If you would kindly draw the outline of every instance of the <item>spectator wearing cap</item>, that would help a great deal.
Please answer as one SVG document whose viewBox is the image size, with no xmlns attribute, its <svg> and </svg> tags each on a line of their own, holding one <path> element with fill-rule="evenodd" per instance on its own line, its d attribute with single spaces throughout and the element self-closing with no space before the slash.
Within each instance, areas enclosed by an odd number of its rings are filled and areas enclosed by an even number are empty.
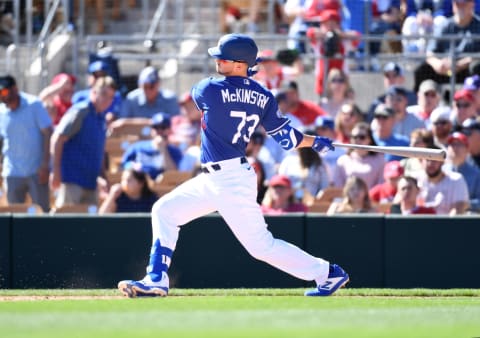
<svg viewBox="0 0 480 338">
<path fill-rule="evenodd" d="M 404 87 L 406 81 L 403 68 L 400 64 L 393 62 L 388 62 L 383 69 L 383 81 L 385 92 L 381 95 L 376 98 L 371 104 L 368 111 L 368 120 L 370 121 L 373 117 L 374 112 L 376 107 L 380 104 L 385 102 L 386 93 L 389 88 L 393 86 L 397 86 Z M 414 92 L 406 89 L 407 95 L 407 100 L 409 106 L 417 104 L 417 94 Z"/>
<path fill-rule="evenodd" d="M 384 182 L 376 185 L 372 187 L 369 191 L 369 196 L 372 202 L 377 203 L 392 203 L 397 191 L 397 185 L 398 181 L 405 171 L 399 161 L 390 161 L 385 164 L 383 172 Z"/>
<path fill-rule="evenodd" d="M 171 119 L 169 115 L 160 111 L 151 118 L 151 140 L 140 140 L 130 145 L 126 150 L 122 158 L 122 165 L 124 169 L 128 168 L 133 164 L 139 163 L 144 171 L 154 180 L 163 172 L 169 170 L 177 170 L 183 154 L 179 148 L 169 143 L 168 139 L 171 131 Z"/>
<path fill-rule="evenodd" d="M 385 102 L 386 106 L 392 109 L 395 113 L 395 122 L 393 132 L 397 134 L 402 135 L 408 138 L 413 130 L 426 127 L 424 121 L 412 113 L 408 113 L 406 108 L 408 104 L 407 99 L 407 92 L 405 88 L 398 86 L 393 86 L 388 89 Z"/>
<path fill-rule="evenodd" d="M 467 135 L 468 139 L 470 157 L 473 162 L 480 168 L 480 117 L 478 116 L 473 119 L 468 119 L 462 124 L 462 128 L 461 130 L 463 134 Z"/>
<path fill-rule="evenodd" d="M 180 114 L 180 107 L 178 99 L 175 93 L 167 89 L 161 88 L 161 81 L 159 75 L 158 70 L 152 66 L 148 66 L 141 71 L 138 77 L 138 87 L 127 94 L 122 104 L 118 119 L 112 123 L 110 127 L 113 133 L 116 129 L 120 129 L 129 126 L 148 126 L 153 115 L 159 112 L 167 114 L 170 118 Z"/>
<path fill-rule="evenodd" d="M 153 117 L 153 115 L 160 111 L 171 117 L 180 114 L 180 109 L 177 97 L 174 92 L 164 88 L 161 88 L 161 82 L 157 68 L 150 66 L 143 69 L 140 73 L 138 79 L 138 88 L 128 93 L 123 106 L 120 117 L 123 118 L 145 118 L 149 119 Z"/>
<path fill-rule="evenodd" d="M 319 136 L 326 137 L 332 139 L 336 139 L 335 125 L 334 121 L 331 117 L 327 116 L 319 116 L 315 121 L 315 133 Z M 333 178 L 333 174 L 336 170 L 338 158 L 346 153 L 346 149 L 339 147 L 335 147 L 335 150 L 321 153 L 319 154 L 327 167 L 329 177 Z"/>
<path fill-rule="evenodd" d="M 198 108 L 193 100 L 191 95 L 189 92 L 185 92 L 181 97 L 179 101 L 180 109 L 181 113 L 172 117 L 172 130 L 169 139 L 170 143 L 176 145 L 184 152 L 189 147 L 198 143 L 199 143 L 201 118 L 201 112 Z"/>
<path fill-rule="evenodd" d="M 475 104 L 477 115 L 480 115 L 480 75 L 472 75 L 474 76 L 467 77 L 464 82 L 463 89 L 465 89 L 472 92 L 475 100 Z"/>
<path fill-rule="evenodd" d="M 475 118 L 477 115 L 475 104 L 475 100 L 474 95 L 471 91 L 465 89 L 461 89 L 456 91 L 454 96 L 453 117 L 454 130 L 459 130 L 461 127 L 464 121 L 470 118 Z"/>
<path fill-rule="evenodd" d="M 294 61 L 291 66 L 282 65 L 278 60 L 273 50 L 266 49 L 259 52 L 257 58 L 258 72 L 252 77 L 257 81 L 270 90 L 281 88 L 284 83 L 296 79 L 299 75 L 303 73 L 303 65 L 300 58 Z"/>
<path fill-rule="evenodd" d="M 464 178 L 461 174 L 443 170 L 443 162 L 439 161 L 425 159 L 421 159 L 423 171 L 418 178 L 418 184 L 420 188 L 420 199 L 425 207 L 434 207 L 437 214 L 451 215 L 464 214 L 467 210 L 469 206 L 469 194 L 467 184 Z M 439 146 L 432 146 L 431 149 L 439 149 Z"/>
<path fill-rule="evenodd" d="M 270 179 L 267 191 L 261 205 L 262 212 L 267 215 L 276 215 L 294 212 L 307 212 L 308 210 L 307 206 L 300 202 L 296 202 L 293 188 L 290 179 L 284 175 L 275 175 Z"/>
<path fill-rule="evenodd" d="M 320 97 L 325 95 L 324 81 L 327 76 L 329 71 L 333 69 L 344 69 L 344 57 L 347 52 L 355 50 L 358 45 L 359 32 L 353 31 L 343 31 L 340 24 L 341 16 L 338 10 L 326 9 L 320 12 L 318 18 L 320 25 L 319 27 L 309 27 L 306 33 L 316 57 L 315 71 L 316 79 L 315 91 Z"/>
<path fill-rule="evenodd" d="M 98 60 L 90 63 L 88 67 L 87 88 L 77 91 L 73 94 L 72 99 L 73 104 L 86 101 L 87 103 L 90 99 L 90 93 L 93 86 L 97 79 L 102 78 L 108 76 L 113 78 L 112 70 L 110 68 L 109 64 L 102 60 Z M 110 106 L 106 108 L 106 120 L 108 124 L 115 119 L 119 115 L 122 103 L 122 96 L 120 92 L 117 87 L 114 98 Z"/>
<path fill-rule="evenodd" d="M 297 82 L 293 81 L 289 81 L 283 88 L 285 92 L 286 98 L 286 110 L 299 119 L 305 129 L 312 127 L 317 117 L 327 115 L 325 111 L 314 102 L 307 100 L 302 99 L 301 100 Z"/>
<path fill-rule="evenodd" d="M 383 154 L 362 149 L 348 149 L 347 153 L 339 157 L 337 161 L 337 167 L 333 175 L 333 182 L 335 187 L 343 187 L 349 177 L 355 176 L 362 179 L 367 184 L 367 190 L 378 184 L 383 182 L 383 170 L 385 162 L 385 158 Z M 355 125 L 352 131 L 349 143 L 361 145 L 367 145 L 376 146 L 369 123 L 364 122 L 360 122 Z"/>
<path fill-rule="evenodd" d="M 454 132 L 448 137 L 447 158 L 445 169 L 462 174 L 467 184 L 470 200 L 470 210 L 475 211 L 480 211 L 480 169 L 475 164 L 468 160 L 469 156 L 468 145 L 468 137 L 464 134 L 460 132 Z"/>
<path fill-rule="evenodd" d="M 56 128 L 51 139 L 52 167 L 51 188 L 58 191 L 54 206 L 59 207 L 69 204 L 86 203 L 97 205 L 98 199 L 97 181 L 100 176 L 105 177 L 103 161 L 105 151 L 106 133 L 106 110 L 112 103 L 117 88 L 113 78 L 107 76 L 96 79 L 90 92 L 90 99 L 73 105 L 62 118 Z"/>
<path fill-rule="evenodd" d="M 437 83 L 432 80 L 428 79 L 421 83 L 419 90 L 417 94 L 417 105 L 411 105 L 406 108 L 407 112 L 415 115 L 423 121 L 424 121 L 427 128 L 431 127 L 429 118 L 433 110 L 439 106 L 441 100 L 439 87 Z"/>
<path fill-rule="evenodd" d="M 436 144 L 446 148 L 447 145 L 447 140 L 449 135 L 453 129 L 452 116 L 451 108 L 447 106 L 441 106 L 436 108 L 435 108 L 430 116 L 430 128 L 432 131 L 434 138 Z"/>
<path fill-rule="evenodd" d="M 420 192 L 416 178 L 406 175 L 401 177 L 398 181 L 397 189 L 397 193 L 395 197 L 395 200 L 390 209 L 390 214 L 400 214 L 404 215 L 417 214 L 436 214 L 435 208 L 423 206 L 417 204 Z"/>
<path fill-rule="evenodd" d="M 283 6 L 283 9 L 287 17 L 290 21 L 288 36 L 289 36 L 289 40 L 287 43 L 288 48 L 297 50 L 301 54 L 307 53 L 308 49 L 303 41 L 307 31 L 308 27 L 318 25 L 318 18 L 317 18 L 321 11 L 329 10 L 340 11 L 340 0 L 318 0 L 313 1 L 293 0 L 286 0 Z"/>
<path fill-rule="evenodd" d="M 476 53 L 480 52 L 480 40 L 470 38 L 471 35 L 478 35 L 480 32 L 480 19 L 474 12 L 475 0 L 452 0 L 453 17 L 449 18 L 447 23 L 440 32 L 439 36 L 445 36 L 460 35 L 464 38 L 455 39 L 454 44 L 455 52 L 458 56 L 453 61 L 449 53 L 451 46 L 451 41 L 447 39 L 434 39 L 431 44 L 427 47 L 427 56 L 425 62 L 419 65 L 414 72 L 414 90 L 417 91 L 421 82 L 426 79 L 431 79 L 439 83 L 450 83 L 452 75 L 457 83 L 462 83 L 470 75 L 469 70 L 469 66 L 474 59 L 470 56 L 463 56 L 462 53 Z"/>
<path fill-rule="evenodd" d="M 48 185 L 50 157 L 49 148 L 52 129 L 52 121 L 39 98 L 29 94 L 19 91 L 14 77 L 8 75 L 0 77 L 0 136 L 2 147 L 2 166 L 3 188 L 6 192 L 7 201 L 9 204 L 16 203 L 25 203 L 28 192 L 33 202 L 39 205 L 45 211 L 49 211 L 49 189 Z"/>
<path fill-rule="evenodd" d="M 76 81 L 76 79 L 73 75 L 65 73 L 59 73 L 53 77 L 51 84 L 46 87 L 40 92 L 39 97 L 47 110 L 53 122 L 54 127 L 58 124 L 60 120 L 66 112 L 72 105 L 72 98 Z"/>
<path fill-rule="evenodd" d="M 395 116 L 395 112 L 390 108 L 383 104 L 378 106 L 375 110 L 374 115 L 374 119 L 371 124 L 375 126 L 375 129 L 373 135 L 376 144 L 380 146 L 408 146 L 409 142 L 408 138 L 402 135 L 398 134 L 394 132 L 394 126 L 396 122 Z M 388 162 L 394 160 L 401 160 L 402 157 L 395 155 L 389 154 L 385 154 L 385 161 Z"/>
</svg>

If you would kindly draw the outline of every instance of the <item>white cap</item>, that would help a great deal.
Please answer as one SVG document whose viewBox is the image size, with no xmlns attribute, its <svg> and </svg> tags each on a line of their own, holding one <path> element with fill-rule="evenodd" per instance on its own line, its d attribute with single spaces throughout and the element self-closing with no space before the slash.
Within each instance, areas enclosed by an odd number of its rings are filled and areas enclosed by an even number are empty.
<svg viewBox="0 0 480 338">
<path fill-rule="evenodd" d="M 435 108 L 432 112 L 430 116 L 430 122 L 433 123 L 440 121 L 444 121 L 446 120 L 451 121 L 451 108 L 447 106 L 442 106 Z"/>
</svg>

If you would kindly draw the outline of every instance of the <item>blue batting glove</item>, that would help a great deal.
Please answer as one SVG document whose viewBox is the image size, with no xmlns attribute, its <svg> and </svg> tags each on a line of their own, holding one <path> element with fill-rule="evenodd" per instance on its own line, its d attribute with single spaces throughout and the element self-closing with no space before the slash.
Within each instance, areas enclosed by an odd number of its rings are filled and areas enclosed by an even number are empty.
<svg viewBox="0 0 480 338">
<path fill-rule="evenodd" d="M 326 152 L 329 150 L 333 151 L 336 149 L 335 148 L 332 143 L 334 141 L 326 137 L 316 136 L 313 144 L 312 147 L 315 151 L 320 152 Z"/>
</svg>

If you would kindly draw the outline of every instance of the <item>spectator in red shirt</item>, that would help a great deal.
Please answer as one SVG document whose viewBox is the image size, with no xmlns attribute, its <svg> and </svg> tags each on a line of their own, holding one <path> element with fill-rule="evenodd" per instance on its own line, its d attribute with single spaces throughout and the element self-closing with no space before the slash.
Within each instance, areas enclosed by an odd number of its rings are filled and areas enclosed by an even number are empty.
<svg viewBox="0 0 480 338">
<path fill-rule="evenodd" d="M 284 86 L 288 108 L 287 110 L 293 115 L 297 117 L 302 123 L 304 127 L 314 127 L 314 123 L 317 117 L 327 115 L 325 111 L 319 106 L 314 102 L 300 99 L 300 96 L 297 83 L 294 81 L 290 81 Z"/>
<path fill-rule="evenodd" d="M 56 126 L 65 113 L 72 105 L 72 98 L 76 81 L 76 79 L 73 75 L 65 73 L 59 73 L 53 77 L 51 84 L 46 87 L 40 92 L 39 97 L 47 110 L 55 126 Z"/>
<path fill-rule="evenodd" d="M 274 175 L 269 182 L 269 186 L 267 190 L 261 206 L 262 212 L 269 215 L 276 215 L 291 212 L 307 212 L 308 210 L 307 206 L 302 203 L 296 202 L 294 198 L 294 191 L 293 191 L 290 179 L 286 176 L 282 175 Z"/>
<path fill-rule="evenodd" d="M 385 182 L 376 185 L 369 190 L 369 195 L 372 202 L 377 203 L 388 203 L 392 202 L 397 192 L 397 185 L 398 181 L 403 174 L 404 170 L 399 161 L 390 161 L 385 164 L 383 174 Z"/>
<path fill-rule="evenodd" d="M 324 88 L 323 87 L 325 75 L 330 69 L 344 69 L 344 57 L 348 48 L 355 49 L 359 43 L 355 40 L 359 38 L 359 33 L 355 31 L 342 31 L 340 24 L 341 20 L 341 16 L 337 10 L 327 9 L 320 12 L 318 19 L 320 23 L 320 27 L 310 27 L 307 31 L 307 35 L 317 56 L 316 71 L 316 86 L 315 90 L 318 95 L 323 95 Z M 348 40 L 355 42 L 347 46 Z"/>
</svg>

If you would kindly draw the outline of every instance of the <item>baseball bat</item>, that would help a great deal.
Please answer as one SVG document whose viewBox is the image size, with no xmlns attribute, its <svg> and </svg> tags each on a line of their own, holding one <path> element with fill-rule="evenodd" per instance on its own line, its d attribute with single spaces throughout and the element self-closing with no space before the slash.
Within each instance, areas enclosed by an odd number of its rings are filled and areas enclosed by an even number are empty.
<svg viewBox="0 0 480 338">
<path fill-rule="evenodd" d="M 384 153 L 405 157 L 409 157 L 420 158 L 438 161 L 444 161 L 446 157 L 446 153 L 445 150 L 439 149 L 433 149 L 418 147 L 396 146 L 382 146 L 360 145 L 354 144 L 333 142 L 332 144 L 336 147 L 350 148 L 355 149 L 361 149 L 375 152 Z"/>
</svg>

